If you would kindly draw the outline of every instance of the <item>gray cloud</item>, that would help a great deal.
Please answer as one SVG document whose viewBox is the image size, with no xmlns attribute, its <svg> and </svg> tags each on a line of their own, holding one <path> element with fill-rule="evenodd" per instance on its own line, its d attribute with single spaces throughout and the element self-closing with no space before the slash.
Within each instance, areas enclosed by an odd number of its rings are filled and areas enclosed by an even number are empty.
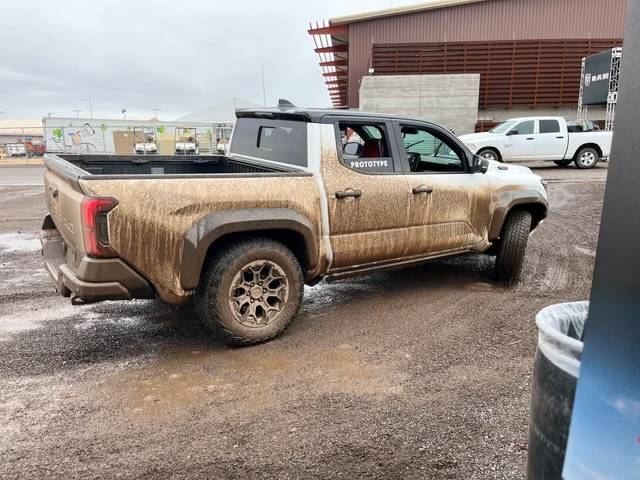
<svg viewBox="0 0 640 480">
<path fill-rule="evenodd" d="M 84 0 L 59 0 L 55 2 L 25 0 L 3 4 L 3 19 L 20 18 L 19 22 L 4 22 L 0 35 L 0 110 L 6 111 L 5 118 L 40 117 L 51 111 L 58 116 L 71 116 L 75 107 L 83 110 L 82 115 L 88 115 L 88 98 L 92 99 L 95 116 L 116 117 L 124 106 L 133 117 L 146 118 L 152 115 L 152 108 L 161 108 L 161 117 L 172 118 L 234 95 L 262 103 L 261 65 L 264 64 L 267 103 L 272 104 L 281 96 L 301 105 L 318 106 L 330 105 L 313 49 L 313 41 L 306 33 L 308 22 L 360 11 L 414 3 L 410 1 L 371 0 L 357 3 L 344 0 L 325 0 L 318 2 L 245 0 L 241 1 L 172 0 L 88 2 Z"/>
</svg>

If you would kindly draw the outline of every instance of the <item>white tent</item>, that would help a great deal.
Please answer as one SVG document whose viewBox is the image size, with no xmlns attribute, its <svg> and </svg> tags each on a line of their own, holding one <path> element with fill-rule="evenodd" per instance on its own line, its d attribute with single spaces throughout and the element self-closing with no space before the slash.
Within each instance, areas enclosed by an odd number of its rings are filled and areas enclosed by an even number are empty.
<svg viewBox="0 0 640 480">
<path fill-rule="evenodd" d="M 222 122 L 236 121 L 235 110 L 239 108 L 251 108 L 260 107 L 261 105 L 248 100 L 236 97 L 228 97 L 215 104 L 190 113 L 176 119 L 178 121 Z"/>
</svg>

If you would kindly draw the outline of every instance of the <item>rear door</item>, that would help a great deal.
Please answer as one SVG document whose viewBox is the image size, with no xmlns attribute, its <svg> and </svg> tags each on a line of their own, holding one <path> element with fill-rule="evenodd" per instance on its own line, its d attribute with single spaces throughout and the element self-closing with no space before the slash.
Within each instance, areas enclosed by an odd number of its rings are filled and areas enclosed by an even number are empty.
<svg viewBox="0 0 640 480">
<path fill-rule="evenodd" d="M 322 173 L 329 211 L 330 237 L 333 253 L 332 271 L 402 258 L 405 254 L 407 245 L 407 225 L 410 194 L 407 181 L 402 171 L 397 145 L 393 138 L 393 124 L 389 121 L 364 117 L 333 117 L 329 120 L 333 126 L 334 138 L 323 142 L 322 155 Z"/>
<path fill-rule="evenodd" d="M 467 151 L 458 141 L 439 127 L 398 121 L 396 125 L 397 136 L 402 152 L 406 174 L 411 193 L 410 210 L 408 225 L 408 241 L 407 256 L 422 256 L 471 247 L 486 238 L 489 221 L 490 196 L 487 175 L 478 173 L 471 173 Z"/>
<path fill-rule="evenodd" d="M 563 130 L 558 119 L 537 119 L 536 148 L 536 158 L 540 160 L 556 160 L 563 159 L 565 154 L 568 142 L 568 133 Z"/>
</svg>

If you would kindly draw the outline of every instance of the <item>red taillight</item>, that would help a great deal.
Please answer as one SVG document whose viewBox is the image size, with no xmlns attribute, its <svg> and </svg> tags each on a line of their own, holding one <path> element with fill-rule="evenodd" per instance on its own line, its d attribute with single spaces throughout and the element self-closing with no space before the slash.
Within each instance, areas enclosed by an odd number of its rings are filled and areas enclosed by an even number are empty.
<svg viewBox="0 0 640 480">
<path fill-rule="evenodd" d="M 103 198 L 85 197 L 81 203 L 81 217 L 83 233 L 84 245 L 87 255 L 94 257 L 111 257 L 115 255 L 109 246 L 109 242 L 107 222 L 107 213 L 117 205 L 117 200 L 110 198 Z"/>
</svg>

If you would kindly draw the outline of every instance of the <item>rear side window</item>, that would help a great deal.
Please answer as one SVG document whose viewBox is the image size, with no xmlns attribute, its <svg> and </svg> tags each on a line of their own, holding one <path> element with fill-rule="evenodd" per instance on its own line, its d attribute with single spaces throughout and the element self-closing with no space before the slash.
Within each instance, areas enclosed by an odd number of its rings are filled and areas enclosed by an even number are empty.
<svg viewBox="0 0 640 480">
<path fill-rule="evenodd" d="M 305 122 L 281 120 L 248 118 L 241 118 L 237 120 L 236 127 L 233 133 L 232 144 L 230 149 L 231 153 L 288 164 L 301 167 L 307 167 L 307 126 Z"/>
<path fill-rule="evenodd" d="M 370 124 L 355 122 L 339 122 L 338 126 L 342 145 L 341 163 L 347 167 L 362 173 L 390 173 L 394 172 L 394 167 L 386 131 L 384 125 Z"/>
<path fill-rule="evenodd" d="M 560 128 L 558 120 L 539 120 L 539 133 L 555 133 L 560 132 Z"/>
</svg>

